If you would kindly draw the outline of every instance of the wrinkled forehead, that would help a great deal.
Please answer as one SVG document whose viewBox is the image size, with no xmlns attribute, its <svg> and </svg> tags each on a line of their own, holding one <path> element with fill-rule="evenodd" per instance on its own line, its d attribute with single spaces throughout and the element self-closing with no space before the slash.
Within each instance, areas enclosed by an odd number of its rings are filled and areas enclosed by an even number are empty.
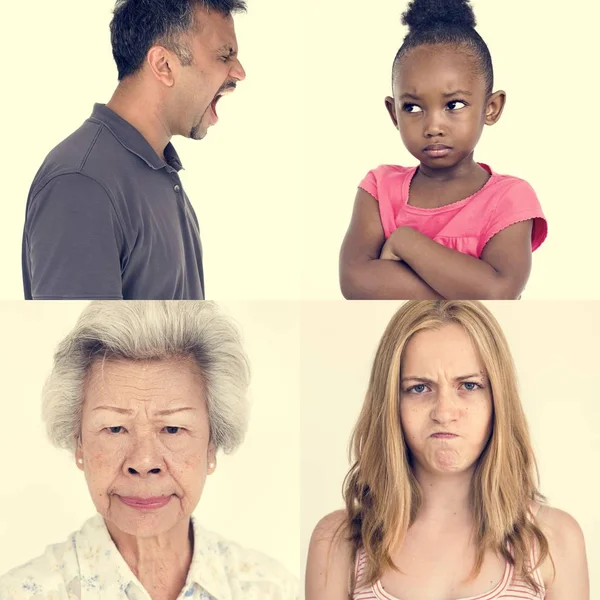
<svg viewBox="0 0 600 600">
<path fill-rule="evenodd" d="M 481 70 L 480 61 L 473 51 L 462 45 L 452 45 L 436 44 L 434 45 L 422 45 L 412 49 L 402 56 L 395 66 L 394 75 L 394 95 L 398 97 L 405 93 L 417 95 L 421 95 L 457 89 L 468 89 L 474 92 L 485 92 L 485 79 Z"/>
<path fill-rule="evenodd" d="M 454 323 L 443 325 L 439 328 L 422 330 L 414 334 L 405 346 L 402 358 L 401 371 L 403 377 L 412 376 L 433 378 L 440 373 L 444 373 L 452 377 L 459 377 L 477 374 L 485 377 L 486 369 L 478 348 L 466 330 L 459 324 Z"/>
<path fill-rule="evenodd" d="M 132 409 L 141 404 L 157 410 L 177 404 L 184 404 L 200 409 L 206 406 L 204 382 L 199 369 L 194 361 L 187 357 L 173 359 L 143 360 L 138 361 L 112 358 L 95 360 L 88 369 L 84 387 L 84 410 L 88 411 L 108 403 L 118 407 Z"/>
</svg>

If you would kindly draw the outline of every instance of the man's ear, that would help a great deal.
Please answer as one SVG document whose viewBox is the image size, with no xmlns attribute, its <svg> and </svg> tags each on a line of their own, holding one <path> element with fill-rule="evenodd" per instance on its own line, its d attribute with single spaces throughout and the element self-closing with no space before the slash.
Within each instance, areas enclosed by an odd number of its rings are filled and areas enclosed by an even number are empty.
<svg viewBox="0 0 600 600">
<path fill-rule="evenodd" d="M 164 47 L 159 45 L 155 45 L 150 48 L 146 57 L 146 62 L 151 72 L 155 78 L 168 87 L 172 87 L 175 81 L 174 70 L 177 68 L 175 55 Z"/>
</svg>

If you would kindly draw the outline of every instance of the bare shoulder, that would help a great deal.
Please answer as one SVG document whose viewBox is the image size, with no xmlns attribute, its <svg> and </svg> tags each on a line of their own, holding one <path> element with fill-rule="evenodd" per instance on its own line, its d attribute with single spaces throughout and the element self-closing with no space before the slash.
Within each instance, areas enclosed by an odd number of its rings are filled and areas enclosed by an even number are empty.
<svg viewBox="0 0 600 600">
<path fill-rule="evenodd" d="M 315 527 L 310 542 L 307 565 L 306 578 L 306 600 L 349 600 L 349 584 L 352 565 L 352 550 L 351 545 L 347 538 L 346 519 L 346 510 L 338 510 L 327 515 L 320 520 Z"/>
<path fill-rule="evenodd" d="M 336 535 L 340 528 L 344 528 L 346 524 L 347 514 L 344 508 L 325 515 L 317 524 L 313 533 L 313 537 L 317 536 L 319 538 L 330 538 L 333 542 L 333 537 L 337 537 Z"/>
<path fill-rule="evenodd" d="M 567 544 L 583 542 L 583 534 L 581 528 L 575 518 L 565 511 L 542 504 L 537 512 L 536 519 L 543 532 L 547 537 L 550 544 Z"/>
<path fill-rule="evenodd" d="M 542 504 L 537 512 L 536 521 L 547 539 L 552 560 L 547 559 L 541 566 L 542 577 L 548 590 L 547 600 L 560 600 L 564 598 L 583 599 L 587 600 L 589 596 L 588 572 L 584 537 L 581 527 L 575 518 L 565 511 Z"/>
</svg>

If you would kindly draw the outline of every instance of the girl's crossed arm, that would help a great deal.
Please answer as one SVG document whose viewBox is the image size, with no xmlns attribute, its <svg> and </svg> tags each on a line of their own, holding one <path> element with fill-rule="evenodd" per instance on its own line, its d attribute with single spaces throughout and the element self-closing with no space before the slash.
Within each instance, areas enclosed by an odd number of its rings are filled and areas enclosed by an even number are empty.
<svg viewBox="0 0 600 600">
<path fill-rule="evenodd" d="M 380 218 L 377 200 L 362 189 L 358 189 L 350 225 L 342 245 L 340 256 L 340 284 L 343 295 L 348 299 L 439 299 L 443 297 L 431 287 L 408 266 L 396 260 L 380 260 L 380 254 L 385 242 L 385 236 Z"/>
<path fill-rule="evenodd" d="M 532 219 L 513 224 L 494 235 L 486 245 L 479 259 L 446 247 L 409 227 L 400 227 L 389 237 L 381 253 L 381 259 L 401 260 L 406 263 L 430 286 L 445 298 L 452 299 L 515 299 L 519 297 L 525 286 L 531 270 L 531 249 Z"/>
</svg>

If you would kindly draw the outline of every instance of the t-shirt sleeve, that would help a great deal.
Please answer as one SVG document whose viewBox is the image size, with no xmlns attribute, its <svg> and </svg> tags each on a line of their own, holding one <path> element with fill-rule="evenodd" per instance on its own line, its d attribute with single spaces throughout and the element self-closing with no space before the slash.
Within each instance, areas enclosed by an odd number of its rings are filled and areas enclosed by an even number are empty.
<svg viewBox="0 0 600 600">
<path fill-rule="evenodd" d="M 362 189 L 378 200 L 377 180 L 374 171 L 369 171 L 362 181 L 360 183 L 358 187 Z"/>
<path fill-rule="evenodd" d="M 516 223 L 528 220 L 533 220 L 532 236 L 531 243 L 533 252 L 543 243 L 547 235 L 547 223 L 535 191 L 526 181 L 518 180 L 499 199 L 492 211 L 483 232 L 480 242 L 480 255 L 491 238 L 504 229 Z"/>
<path fill-rule="evenodd" d="M 122 299 L 121 255 L 124 242 L 123 232 L 108 193 L 98 182 L 82 174 L 74 173 L 57 176 L 45 185 L 30 201 L 27 212 L 25 227 L 25 243 L 27 247 L 27 264 L 30 280 L 31 295 L 33 299 Z"/>
</svg>

